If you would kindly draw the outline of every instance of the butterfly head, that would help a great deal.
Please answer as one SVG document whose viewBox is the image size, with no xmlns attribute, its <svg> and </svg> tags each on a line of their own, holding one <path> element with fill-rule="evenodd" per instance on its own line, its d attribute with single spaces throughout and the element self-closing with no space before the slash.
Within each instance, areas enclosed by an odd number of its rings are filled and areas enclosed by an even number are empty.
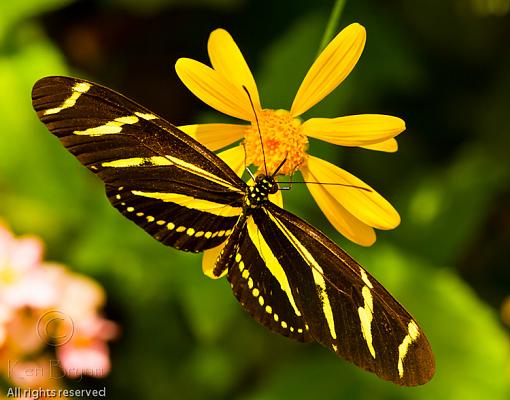
<svg viewBox="0 0 510 400">
<path fill-rule="evenodd" d="M 258 207 L 268 200 L 269 194 L 275 194 L 279 189 L 278 185 L 273 177 L 261 174 L 255 178 L 255 185 L 249 186 L 246 199 L 246 204 L 250 207 L 254 208 Z"/>
<path fill-rule="evenodd" d="M 256 177 L 255 182 L 255 186 L 260 188 L 259 189 L 262 193 L 271 194 L 275 194 L 279 189 L 279 188 L 273 176 L 267 176 L 263 174 L 261 174 Z"/>
</svg>

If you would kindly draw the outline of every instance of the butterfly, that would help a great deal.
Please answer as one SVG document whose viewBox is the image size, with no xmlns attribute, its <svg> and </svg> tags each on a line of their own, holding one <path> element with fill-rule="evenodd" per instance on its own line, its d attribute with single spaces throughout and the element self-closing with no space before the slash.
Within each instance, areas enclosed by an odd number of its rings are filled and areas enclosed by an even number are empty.
<svg viewBox="0 0 510 400">
<path fill-rule="evenodd" d="M 304 342 L 317 342 L 358 366 L 396 384 L 410 386 L 424 384 L 430 380 L 435 370 L 434 356 L 426 336 L 411 315 L 389 294 L 387 290 L 354 260 L 316 228 L 270 201 L 268 196 L 280 190 L 274 174 L 260 173 L 251 186 L 247 184 L 221 159 L 192 138 L 154 113 L 110 89 L 86 80 L 57 76 L 43 78 L 35 84 L 32 93 L 33 106 L 40 120 L 80 162 L 104 182 L 108 199 L 115 208 L 163 244 L 185 251 L 198 252 L 225 244 L 216 261 L 213 272 L 218 277 L 225 273 L 236 298 L 253 319 L 276 333 Z"/>
</svg>

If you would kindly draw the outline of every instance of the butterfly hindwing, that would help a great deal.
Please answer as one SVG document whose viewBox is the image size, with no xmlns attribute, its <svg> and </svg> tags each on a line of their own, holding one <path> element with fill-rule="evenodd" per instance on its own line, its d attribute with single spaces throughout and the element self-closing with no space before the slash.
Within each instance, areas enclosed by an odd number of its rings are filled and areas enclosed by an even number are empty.
<svg viewBox="0 0 510 400">
<path fill-rule="evenodd" d="M 109 89 L 87 81 L 64 77 L 46 77 L 35 83 L 32 95 L 34 107 L 40 119 L 48 128 L 79 161 L 105 182 L 108 198 L 117 209 L 163 243 L 185 250 L 199 251 L 216 246 L 228 236 L 242 211 L 242 201 L 245 183 L 220 159 L 177 128 L 136 103 Z"/>
<path fill-rule="evenodd" d="M 269 202 L 264 209 L 268 218 L 258 224 L 263 236 L 267 231 L 271 235 L 277 235 L 276 230 L 282 235 L 271 243 L 276 243 L 286 251 L 281 251 L 281 264 L 285 266 L 286 273 L 295 293 L 295 297 L 314 339 L 357 365 L 386 379 L 402 385 L 416 385 L 426 383 L 435 371 L 434 359 L 430 345 L 424 334 L 410 314 L 389 294 L 387 290 L 346 253 L 319 231 L 297 217 Z"/>
<path fill-rule="evenodd" d="M 237 247 L 234 251 L 233 259 L 228 272 L 228 278 L 235 296 L 241 304 L 255 320 L 270 329 L 285 336 L 304 342 L 313 340 L 307 330 L 306 325 L 292 295 L 291 289 L 278 259 L 256 226 L 252 216 L 249 216 L 242 230 Z M 262 210 L 254 210 L 255 215 Z"/>
<path fill-rule="evenodd" d="M 142 192 L 131 187 L 114 187 L 106 186 L 106 192 L 110 201 L 124 216 L 133 221 L 162 243 L 180 249 L 185 249 L 191 251 L 199 251 L 219 245 L 230 235 L 239 217 L 239 208 L 224 204 L 210 206 L 203 200 L 192 199 L 188 196 L 174 193 Z M 159 196 L 162 200 L 145 196 Z"/>
</svg>

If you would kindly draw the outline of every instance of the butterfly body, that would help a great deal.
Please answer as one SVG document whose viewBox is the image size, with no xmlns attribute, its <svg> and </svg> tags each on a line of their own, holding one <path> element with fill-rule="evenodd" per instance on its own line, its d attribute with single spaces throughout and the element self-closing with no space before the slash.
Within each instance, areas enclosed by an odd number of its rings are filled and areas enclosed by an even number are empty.
<svg viewBox="0 0 510 400">
<path fill-rule="evenodd" d="M 269 194 L 275 194 L 279 190 L 278 185 L 275 180 L 273 176 L 269 176 L 264 174 L 259 174 L 255 179 L 255 185 L 251 186 L 248 186 L 247 191 L 244 202 L 247 208 L 258 208 L 269 201 Z"/>
<path fill-rule="evenodd" d="M 304 342 L 317 341 L 340 356 L 388 381 L 410 386 L 426 383 L 435 372 L 434 358 L 429 342 L 413 318 L 387 291 L 380 283 L 326 236 L 303 220 L 272 203 L 268 197 L 279 189 L 273 176 L 265 174 L 258 175 L 253 185 L 248 185 L 222 160 L 176 127 L 138 104 L 107 88 L 84 80 L 66 77 L 46 77 L 35 83 L 32 95 L 34 109 L 43 123 L 79 161 L 104 182 L 107 196 L 114 207 L 163 244 L 182 250 L 197 252 L 224 245 L 212 273 L 218 277 L 226 272 L 234 294 L 244 309 L 259 323 L 277 333 Z"/>
</svg>

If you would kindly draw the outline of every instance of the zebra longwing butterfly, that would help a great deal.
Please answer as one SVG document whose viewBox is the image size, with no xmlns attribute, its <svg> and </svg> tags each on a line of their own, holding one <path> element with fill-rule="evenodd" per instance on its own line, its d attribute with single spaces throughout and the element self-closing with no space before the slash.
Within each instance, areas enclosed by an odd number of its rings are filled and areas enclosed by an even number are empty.
<svg viewBox="0 0 510 400">
<path fill-rule="evenodd" d="M 84 80 L 67 77 L 46 77 L 36 82 L 32 93 L 33 107 L 44 124 L 78 160 L 104 182 L 109 201 L 126 217 L 134 222 L 163 244 L 185 251 L 199 252 L 227 242 L 215 265 L 214 274 L 219 276 L 226 271 L 235 297 L 254 319 L 274 332 L 304 342 L 316 341 L 358 366 L 396 384 L 411 386 L 427 383 L 434 373 L 435 363 L 429 342 L 411 315 L 361 266 L 322 233 L 301 219 L 270 202 L 267 196 L 279 190 L 273 175 L 258 175 L 254 185 L 248 185 L 216 155 L 171 124 L 127 98 L 105 87 Z"/>
</svg>

